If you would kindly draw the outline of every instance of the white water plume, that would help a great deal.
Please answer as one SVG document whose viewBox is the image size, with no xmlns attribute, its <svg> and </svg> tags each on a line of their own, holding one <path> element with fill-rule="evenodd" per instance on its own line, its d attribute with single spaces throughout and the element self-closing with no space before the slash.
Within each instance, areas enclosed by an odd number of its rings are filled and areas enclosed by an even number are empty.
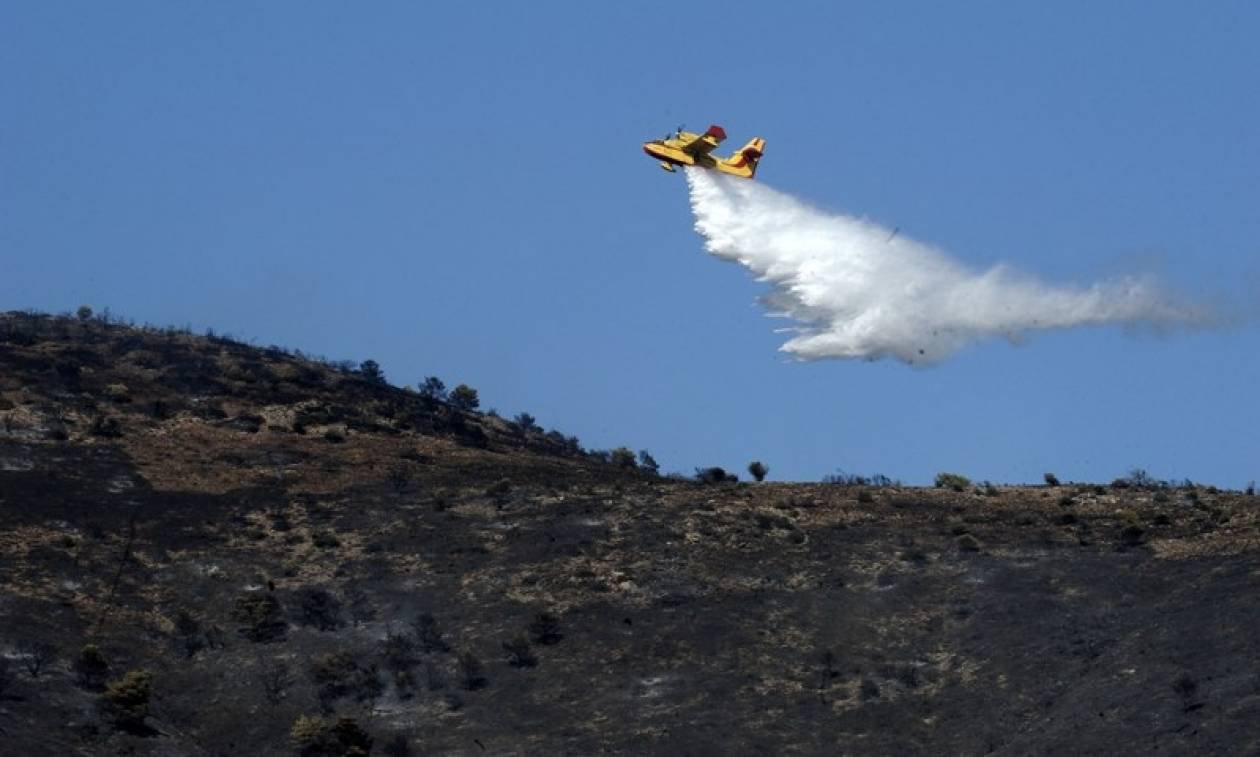
<svg viewBox="0 0 1260 757">
<path fill-rule="evenodd" d="M 697 231 L 706 238 L 706 249 L 717 257 L 737 262 L 774 288 L 761 299 L 773 314 L 790 317 L 800 324 L 781 350 L 801 359 L 894 357 L 909 363 L 936 363 L 971 342 L 998 335 L 1016 341 L 1029 331 L 1106 324 L 1166 326 L 1202 322 L 1202 312 L 1170 302 L 1152 279 L 1143 277 L 1121 278 L 1085 287 L 1047 284 L 1000 265 L 985 271 L 973 270 L 936 249 L 864 219 L 822 211 L 756 181 L 729 178 L 702 170 L 686 170 Z"/>
</svg>

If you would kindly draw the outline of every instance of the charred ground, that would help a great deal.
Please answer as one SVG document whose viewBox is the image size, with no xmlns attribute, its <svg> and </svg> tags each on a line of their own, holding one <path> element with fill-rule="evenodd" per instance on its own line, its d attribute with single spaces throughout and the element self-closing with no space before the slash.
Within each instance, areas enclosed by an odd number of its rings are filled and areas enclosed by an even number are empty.
<svg viewBox="0 0 1260 757">
<path fill-rule="evenodd" d="M 795 484 L 702 484 L 661 478 L 586 455 L 569 439 L 508 423 L 283 350 L 255 348 L 232 340 L 68 318 L 0 315 L 0 733 L 14 753 L 206 755 L 371 752 L 476 754 L 1029 753 L 1256 752 L 1260 747 L 1260 669 L 1257 498 L 1203 487 L 1004 487 L 989 491 Z"/>
</svg>

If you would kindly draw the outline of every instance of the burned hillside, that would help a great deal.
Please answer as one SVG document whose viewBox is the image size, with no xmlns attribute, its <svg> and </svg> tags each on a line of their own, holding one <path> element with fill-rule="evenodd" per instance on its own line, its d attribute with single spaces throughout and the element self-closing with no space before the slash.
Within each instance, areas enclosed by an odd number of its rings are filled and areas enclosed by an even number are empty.
<svg viewBox="0 0 1260 757">
<path fill-rule="evenodd" d="M 0 315 L 0 734 L 14 753 L 198 755 L 273 754 L 950 754 L 1255 752 L 1260 748 L 1260 660 L 1256 497 L 1207 487 L 1139 484 L 925 489 L 892 485 L 705 483 L 658 477 L 622 454 L 589 454 L 572 437 L 484 414 L 444 392 L 400 389 L 385 382 L 373 364 L 331 364 L 296 353 L 176 330 L 135 328 L 99 318 Z"/>
</svg>

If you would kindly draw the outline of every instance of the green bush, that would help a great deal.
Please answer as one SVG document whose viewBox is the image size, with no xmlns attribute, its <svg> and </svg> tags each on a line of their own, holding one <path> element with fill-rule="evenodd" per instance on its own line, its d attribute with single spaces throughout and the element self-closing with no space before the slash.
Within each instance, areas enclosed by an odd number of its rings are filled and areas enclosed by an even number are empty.
<svg viewBox="0 0 1260 757">
<path fill-rule="evenodd" d="M 479 398 L 476 390 L 464 384 L 460 384 L 451 391 L 449 395 L 449 403 L 457 409 L 465 411 L 472 411 L 479 407 Z"/>
<path fill-rule="evenodd" d="M 368 733 L 361 728 L 353 718 L 342 717 L 335 720 L 316 716 L 301 715 L 295 721 L 290 731 L 290 740 L 300 757 L 365 757 L 371 753 L 373 740 Z"/>
<path fill-rule="evenodd" d="M 313 682 L 318 686 L 318 695 L 321 702 L 327 706 L 337 699 L 351 695 L 360 702 L 372 701 L 379 697 L 383 689 L 375 665 L 361 666 L 350 652 L 340 651 L 321 655 L 312 662 L 310 671 Z"/>
<path fill-rule="evenodd" d="M 981 543 L 972 534 L 964 534 L 958 538 L 957 544 L 960 550 L 966 552 L 979 552 L 981 549 Z"/>
<path fill-rule="evenodd" d="M 279 601 L 272 594 L 259 591 L 248 592 L 237 598 L 231 616 L 233 620 L 240 624 L 239 633 L 248 640 L 256 642 L 271 642 L 281 640 L 287 635 L 288 625 L 284 618 Z"/>
<path fill-rule="evenodd" d="M 695 479 L 701 483 L 706 484 L 732 483 L 739 481 L 736 475 L 727 473 L 722 467 L 712 466 L 714 467 L 698 468 L 695 471 Z"/>
<path fill-rule="evenodd" d="M 103 696 L 107 710 L 116 724 L 125 728 L 139 728 L 148 714 L 153 675 L 145 670 L 133 670 L 127 672 L 122 678 L 109 683 Z"/>
<path fill-rule="evenodd" d="M 620 468 L 635 468 L 637 463 L 635 453 L 627 447 L 619 447 L 612 450 L 610 454 L 610 462 Z"/>
<path fill-rule="evenodd" d="M 945 472 L 937 473 L 935 480 L 935 486 L 939 488 L 946 488 L 951 489 L 956 492 L 962 492 L 971 485 L 971 481 L 966 477 L 959 474 Z"/>
</svg>

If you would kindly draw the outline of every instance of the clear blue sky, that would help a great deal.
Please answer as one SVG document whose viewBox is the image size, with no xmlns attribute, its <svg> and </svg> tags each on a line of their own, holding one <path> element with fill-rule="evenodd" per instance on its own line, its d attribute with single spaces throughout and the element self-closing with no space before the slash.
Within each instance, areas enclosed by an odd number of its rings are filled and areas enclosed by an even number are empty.
<svg viewBox="0 0 1260 757">
<path fill-rule="evenodd" d="M 594 447 L 649 448 L 668 471 L 765 459 L 777 479 L 815 480 L 836 469 L 926 482 L 941 469 L 999 481 L 1038 481 L 1046 470 L 1072 480 L 1109 480 L 1133 467 L 1235 487 L 1260 476 L 1260 353 L 1254 324 L 1260 254 L 1260 6 L 1253 3 L 868 3 L 856 8 L 833 3 L 191 3 L 6 2 L 0 15 L 0 309 L 68 310 L 86 302 L 147 323 L 192 325 L 344 359 L 378 359 L 392 382 L 412 384 L 428 373 L 472 385 L 505 416 L 524 410 Z M 789 363 L 776 350 L 782 339 L 754 302 L 763 285 L 701 251 L 681 176 L 662 173 L 639 149 L 681 122 L 699 128 L 713 121 L 740 144 L 756 132 L 769 141 L 758 179 L 821 206 L 868 215 L 979 267 L 1002 261 L 1052 281 L 1080 283 L 1127 271 L 1156 272 L 1174 287 L 1238 317 L 1232 328 L 1163 336 L 1104 329 L 1043 334 L 1020 346 L 986 342 L 933 369 L 860 362 Z"/>
</svg>

